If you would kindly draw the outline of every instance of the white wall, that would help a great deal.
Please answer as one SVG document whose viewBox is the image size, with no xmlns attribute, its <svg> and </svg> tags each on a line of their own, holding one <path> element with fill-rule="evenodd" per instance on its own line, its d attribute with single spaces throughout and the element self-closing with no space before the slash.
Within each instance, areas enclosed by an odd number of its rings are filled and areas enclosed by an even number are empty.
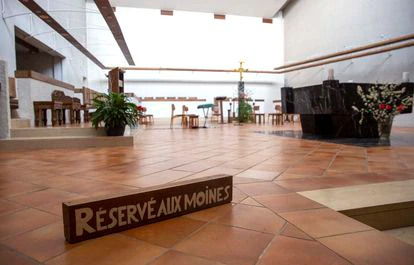
<svg viewBox="0 0 414 265">
<path fill-rule="evenodd" d="M 227 16 L 226 20 L 214 20 L 212 14 L 174 11 L 174 16 L 161 16 L 157 10 L 126 8 L 117 8 L 116 15 L 137 67 L 168 67 L 191 68 L 238 69 L 240 60 L 246 61 L 244 67 L 253 70 L 271 70 L 276 65 L 283 62 L 283 18 L 275 18 L 273 24 L 263 24 L 260 18 L 253 18 L 233 16 Z M 213 97 L 220 96 L 236 97 L 239 73 L 219 73 L 144 71 L 127 71 L 125 75 L 125 92 L 132 92 L 139 97 L 173 96 L 206 98 L 207 102 L 213 103 Z M 113 35 L 102 26 L 104 22 L 101 16 L 90 13 L 88 17 L 88 24 L 94 25 L 94 29 L 88 30 L 88 47 L 99 55 L 105 65 L 112 66 L 126 65 L 126 61 L 118 48 L 107 49 L 114 44 Z M 245 86 L 253 98 L 267 100 L 261 109 L 267 112 L 273 111 L 272 101 L 280 97 L 280 88 L 283 84 L 283 75 L 250 74 L 244 74 Z M 169 117 L 171 110 L 171 102 L 144 102 L 143 104 L 156 117 Z M 183 104 L 189 105 L 191 113 L 197 112 L 196 106 L 203 102 L 175 102 L 177 109 Z M 106 81 L 101 82 L 98 75 L 95 79 L 101 85 L 107 86 Z"/>
<path fill-rule="evenodd" d="M 413 33 L 414 26 L 414 0 L 337 0 L 333 1 L 327 0 L 301 0 L 292 2 L 284 12 L 285 38 L 285 63 L 294 62 L 372 43 Z M 298 71 L 285 75 L 290 85 L 299 86 L 311 84 L 317 84 L 326 79 L 328 68 L 334 68 L 336 78 L 343 82 L 350 80 L 357 82 L 401 82 L 402 72 L 409 71 L 414 81 L 414 47 L 356 59 Z"/>
<path fill-rule="evenodd" d="M 238 68 L 240 60 L 246 61 L 245 68 L 259 70 L 271 70 L 274 66 L 283 62 L 283 18 L 275 18 L 273 24 L 263 24 L 260 18 L 254 18 L 227 16 L 226 20 L 213 20 L 213 14 L 182 12 L 176 11 L 172 17 L 159 15 L 159 11 L 152 10 L 117 8 L 116 14 L 137 66 L 233 69 Z M 15 25 L 65 56 L 62 65 L 62 81 L 72 84 L 76 87 L 86 86 L 101 92 L 107 92 L 106 72 L 101 70 L 76 49 L 16 0 L 4 1 L 5 7 L 0 25 L 0 37 L 5 48 L 0 50 L 0 56 L 9 62 L 9 75 L 13 76 L 16 69 L 14 39 L 14 29 Z M 239 75 L 235 73 L 224 74 L 218 73 L 158 72 L 141 72 L 127 71 L 126 76 L 125 92 L 132 92 L 139 96 L 195 96 L 206 99 L 209 103 L 217 96 L 235 96 Z M 45 9 L 99 59 L 107 66 L 125 66 L 127 63 L 94 2 L 90 0 L 81 0 L 67 1 L 37 0 L 36 2 Z M 272 101 L 280 97 L 280 88 L 283 84 L 283 75 L 245 74 L 246 88 L 253 98 L 265 98 L 264 111 L 269 112 L 273 110 Z M 169 116 L 170 106 L 166 112 L 163 110 L 154 115 Z"/>
<path fill-rule="evenodd" d="M 138 82 L 133 82 L 129 81 L 127 85 L 133 88 L 136 94 L 143 97 L 175 97 L 179 96 L 192 97 L 197 97 L 200 99 L 206 99 L 206 102 L 190 101 L 144 102 L 140 105 L 147 107 L 148 111 L 156 117 L 170 117 L 171 113 L 171 104 L 175 104 L 177 111 L 176 113 L 181 113 L 182 104 L 188 106 L 190 114 L 195 114 L 202 115 L 202 110 L 197 108 L 198 105 L 208 103 L 214 103 L 214 97 L 220 96 L 237 97 L 237 83 L 225 81 L 211 82 L 205 80 L 203 81 L 185 81 L 167 80 L 163 82 L 159 80 L 151 82 L 146 81 Z M 245 88 L 253 99 L 265 99 L 265 102 L 258 103 L 262 112 L 268 112 L 272 111 L 273 105 L 271 98 L 280 98 L 280 89 L 275 88 L 276 84 L 263 82 L 245 82 Z M 223 106 L 223 111 L 226 117 L 229 108 L 229 102 L 225 102 Z M 218 76 L 212 76 L 213 79 Z"/>
<path fill-rule="evenodd" d="M 414 1 L 409 0 L 295 0 L 284 10 L 285 40 L 285 63 L 290 63 L 335 52 L 413 33 L 414 25 Z M 327 78 L 329 67 L 335 70 L 335 78 L 342 82 L 352 81 L 373 83 L 378 82 L 400 83 L 402 79 L 402 72 L 410 72 L 411 81 L 414 81 L 414 47 L 385 53 L 322 66 L 288 73 L 285 77 L 287 85 L 295 87 L 318 84 Z M 395 123 L 404 126 L 414 126 L 414 115 L 399 115 Z"/>
<path fill-rule="evenodd" d="M 95 4 L 93 0 L 88 0 L 86 3 L 86 22 L 87 26 L 86 33 L 86 45 L 88 50 L 101 61 L 105 65 L 109 62 L 103 61 L 105 57 L 101 55 L 109 55 L 114 53 L 122 59 L 123 56 L 110 31 Z M 108 83 L 105 74 L 108 71 L 100 69 L 96 64 L 89 60 L 87 62 L 87 83 L 85 86 L 99 92 L 108 93 Z M 103 40 L 101 42 L 102 36 L 104 36 Z"/>
</svg>

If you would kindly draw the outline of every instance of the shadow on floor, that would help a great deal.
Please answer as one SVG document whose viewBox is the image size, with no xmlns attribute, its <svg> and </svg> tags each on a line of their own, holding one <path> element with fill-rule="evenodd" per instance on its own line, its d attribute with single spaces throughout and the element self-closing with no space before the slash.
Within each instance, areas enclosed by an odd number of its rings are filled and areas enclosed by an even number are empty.
<svg viewBox="0 0 414 265">
<path fill-rule="evenodd" d="M 279 136 L 292 138 L 309 140 L 313 140 L 331 143 L 350 145 L 362 147 L 367 147 L 390 146 L 414 146 L 414 135 L 410 133 L 393 132 L 389 140 L 380 140 L 377 138 L 335 138 L 321 135 L 305 134 L 301 131 L 295 130 L 280 130 L 276 131 L 255 131 L 255 133 L 259 133 L 263 134 Z"/>
</svg>

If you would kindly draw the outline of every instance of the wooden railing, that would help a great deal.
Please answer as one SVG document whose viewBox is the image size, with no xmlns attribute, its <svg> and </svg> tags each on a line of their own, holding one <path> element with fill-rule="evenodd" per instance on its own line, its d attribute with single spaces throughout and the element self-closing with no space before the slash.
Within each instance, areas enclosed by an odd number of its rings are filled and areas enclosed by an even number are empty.
<svg viewBox="0 0 414 265">
<path fill-rule="evenodd" d="M 199 99 L 196 97 L 140 97 L 139 100 L 143 102 L 151 102 L 164 101 L 162 102 L 171 101 L 201 101 L 205 102 L 207 100 L 205 99 Z"/>
<path fill-rule="evenodd" d="M 46 83 L 56 86 L 57 86 L 70 90 L 74 91 L 75 89 L 76 88 L 72 85 L 68 83 L 63 82 L 42 74 L 34 71 L 32 70 L 16 70 L 15 73 L 15 78 L 29 78 L 40 81 Z"/>
</svg>

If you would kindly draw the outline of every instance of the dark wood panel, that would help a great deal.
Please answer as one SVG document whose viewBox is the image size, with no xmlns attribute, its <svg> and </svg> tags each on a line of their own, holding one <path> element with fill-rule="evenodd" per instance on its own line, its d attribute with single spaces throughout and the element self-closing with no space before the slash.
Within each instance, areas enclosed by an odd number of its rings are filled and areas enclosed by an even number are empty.
<svg viewBox="0 0 414 265">
<path fill-rule="evenodd" d="M 217 175 L 209 177 L 139 190 L 138 192 L 133 192 L 87 199 L 74 202 L 67 202 L 62 204 L 64 228 L 65 237 L 68 242 L 73 243 L 110 234 L 176 217 L 193 212 L 232 202 L 232 189 L 233 177 L 228 175 Z"/>
</svg>

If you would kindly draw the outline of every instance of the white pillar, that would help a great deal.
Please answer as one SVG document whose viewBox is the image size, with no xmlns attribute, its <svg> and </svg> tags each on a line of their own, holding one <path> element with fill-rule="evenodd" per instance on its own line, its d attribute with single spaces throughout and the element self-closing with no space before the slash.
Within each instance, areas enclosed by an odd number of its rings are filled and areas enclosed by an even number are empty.
<svg viewBox="0 0 414 265">
<path fill-rule="evenodd" d="M 1 84 L 0 91 L 0 139 L 6 139 L 10 138 L 11 119 L 10 104 L 8 85 L 8 81 L 7 62 L 3 60 L 0 60 L 0 86 Z"/>
</svg>

